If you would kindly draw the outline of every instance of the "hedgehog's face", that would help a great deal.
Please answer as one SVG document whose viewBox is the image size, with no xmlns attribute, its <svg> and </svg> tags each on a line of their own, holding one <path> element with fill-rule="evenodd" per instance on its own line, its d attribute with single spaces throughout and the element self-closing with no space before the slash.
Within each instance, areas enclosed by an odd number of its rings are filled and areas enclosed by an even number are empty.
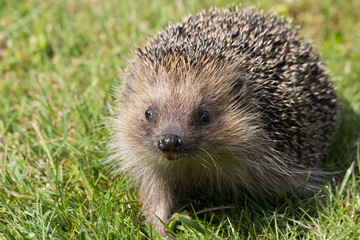
<svg viewBox="0 0 360 240">
<path fill-rule="evenodd" d="M 198 154 L 212 142 L 212 133 L 214 133 L 221 123 L 221 112 L 216 104 L 202 94 L 204 91 L 200 85 L 195 84 L 188 79 L 177 80 L 168 76 L 168 79 L 162 79 L 162 81 L 154 82 L 145 91 L 143 96 L 147 97 L 140 103 L 137 111 L 139 128 L 142 132 L 140 140 L 146 149 L 148 148 L 157 155 L 160 161 L 175 160 L 179 160 L 192 157 Z"/>
<path fill-rule="evenodd" d="M 184 147 L 187 148 L 186 145 L 187 142 L 188 146 L 190 141 L 185 141 L 184 145 L 183 142 L 182 136 L 181 136 L 184 131 L 178 131 L 182 128 L 179 126 L 183 125 L 175 121 L 165 123 L 165 126 L 161 127 L 161 132 L 164 132 L 164 134 L 160 134 L 159 140 L 157 142 L 157 146 L 159 150 L 163 152 L 168 160 L 175 160 L 179 158 L 179 154 Z M 192 118 L 191 122 L 184 124 L 195 125 L 191 127 L 194 131 L 201 126 L 204 126 L 210 123 L 210 113 L 206 110 L 201 110 L 194 116 Z M 145 117 L 148 122 L 144 125 L 152 125 L 156 124 L 156 120 L 153 117 L 153 111 L 150 106 L 145 112 Z M 151 128 L 154 126 L 145 126 L 145 128 Z M 194 146 L 197 143 L 192 141 Z M 200 139 L 197 139 L 197 142 L 200 142 Z M 193 137 L 192 139 L 194 140 L 197 138 Z"/>
<path fill-rule="evenodd" d="M 151 71 L 137 68 L 137 71 L 129 71 L 127 75 L 127 81 L 122 90 L 122 103 L 118 116 L 115 120 L 117 135 L 114 143 L 120 158 L 125 159 L 124 163 L 133 164 L 137 162 L 154 162 L 167 165 L 171 162 L 214 162 L 218 156 L 226 156 L 227 153 L 232 154 L 234 149 L 241 149 L 240 144 L 244 145 L 244 151 L 248 151 L 247 145 L 251 136 L 255 131 L 252 123 L 253 119 L 247 115 L 249 108 L 241 108 L 237 103 L 240 99 L 244 99 L 244 86 L 233 80 L 239 76 L 220 74 L 223 72 L 219 70 L 215 74 L 211 71 L 205 71 L 200 74 L 189 72 L 181 72 L 169 73 L 169 71 Z"/>
<path fill-rule="evenodd" d="M 152 99 L 151 102 L 144 112 L 143 119 L 141 119 L 141 126 L 144 136 L 143 140 L 145 144 L 150 147 L 167 160 L 176 160 L 196 154 L 204 145 L 211 143 L 211 132 L 215 131 L 218 125 L 221 120 L 218 116 L 218 110 L 209 103 L 205 104 L 202 96 L 196 95 L 189 95 L 189 97 L 177 94 L 172 90 L 166 97 L 162 96 L 158 99 Z"/>
<path fill-rule="evenodd" d="M 211 158 L 209 152 L 225 143 L 229 144 L 226 138 L 235 139 L 231 136 L 224 136 L 224 131 L 229 134 L 225 126 L 231 115 L 226 114 L 232 101 L 228 93 L 229 88 L 219 89 L 227 84 L 223 81 L 218 87 L 215 80 L 189 74 L 179 75 L 166 72 L 153 74 L 149 73 L 145 76 L 137 71 L 135 75 L 127 75 L 127 82 L 122 90 L 123 102 L 118 120 L 120 138 L 124 149 L 138 156 L 148 156 L 156 162 L 162 162 L 187 160 L 197 158 Z M 209 83 L 214 85 L 209 87 Z"/>
</svg>

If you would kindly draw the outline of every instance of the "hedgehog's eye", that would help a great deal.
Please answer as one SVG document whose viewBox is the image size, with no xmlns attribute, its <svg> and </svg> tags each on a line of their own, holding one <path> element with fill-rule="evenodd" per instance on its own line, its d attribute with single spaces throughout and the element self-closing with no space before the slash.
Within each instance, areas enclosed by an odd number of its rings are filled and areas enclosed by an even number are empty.
<svg viewBox="0 0 360 240">
<path fill-rule="evenodd" d="M 145 112 L 145 116 L 147 119 L 151 119 L 152 117 L 152 109 L 149 107 Z"/>
<path fill-rule="evenodd" d="M 203 124 L 205 124 L 209 122 L 210 120 L 210 116 L 208 112 L 206 111 L 204 111 L 200 113 L 200 122 Z"/>
</svg>

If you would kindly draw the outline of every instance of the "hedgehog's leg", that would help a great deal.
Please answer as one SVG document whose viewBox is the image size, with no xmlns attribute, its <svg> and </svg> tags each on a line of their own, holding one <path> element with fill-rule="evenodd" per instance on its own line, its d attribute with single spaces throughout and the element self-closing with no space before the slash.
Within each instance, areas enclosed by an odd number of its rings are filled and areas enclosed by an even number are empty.
<svg viewBox="0 0 360 240">
<path fill-rule="evenodd" d="M 140 192 L 140 196 L 143 200 L 143 211 L 146 218 L 146 221 L 151 223 L 152 227 L 158 231 L 162 235 L 166 235 L 165 230 L 165 226 L 163 225 L 171 216 L 173 212 L 173 207 L 175 199 L 171 190 L 163 185 L 152 184 L 151 186 L 147 186 L 145 190 Z"/>
</svg>

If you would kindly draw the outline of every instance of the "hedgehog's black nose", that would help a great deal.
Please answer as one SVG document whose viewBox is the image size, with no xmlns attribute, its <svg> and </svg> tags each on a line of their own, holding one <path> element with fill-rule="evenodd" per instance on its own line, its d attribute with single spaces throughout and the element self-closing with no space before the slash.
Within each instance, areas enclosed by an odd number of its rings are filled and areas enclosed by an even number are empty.
<svg viewBox="0 0 360 240">
<path fill-rule="evenodd" d="M 158 147 L 161 151 L 166 152 L 176 152 L 180 150 L 181 148 L 182 142 L 179 136 L 172 134 L 165 134 L 163 138 L 158 141 Z"/>
</svg>

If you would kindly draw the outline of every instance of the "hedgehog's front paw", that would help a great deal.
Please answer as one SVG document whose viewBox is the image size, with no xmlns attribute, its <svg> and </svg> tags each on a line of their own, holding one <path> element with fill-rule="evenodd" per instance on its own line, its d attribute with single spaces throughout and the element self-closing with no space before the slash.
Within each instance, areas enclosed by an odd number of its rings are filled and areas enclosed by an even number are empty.
<svg viewBox="0 0 360 240">
<path fill-rule="evenodd" d="M 154 217 L 150 219 L 149 220 L 150 223 L 152 228 L 156 230 L 161 236 L 166 236 L 166 229 L 164 223 L 165 223 L 167 219 L 161 219 L 161 222 L 160 220 L 155 214 Z"/>
<path fill-rule="evenodd" d="M 173 208 L 174 198 L 170 191 L 166 191 L 162 188 L 161 190 L 154 188 L 151 194 L 142 194 L 144 200 L 143 209 L 144 214 L 146 218 L 146 221 L 150 223 L 153 228 L 157 230 L 160 235 L 165 236 L 166 234 L 165 229 L 166 229 L 164 225 L 171 216 L 173 212 L 172 210 Z"/>
</svg>

